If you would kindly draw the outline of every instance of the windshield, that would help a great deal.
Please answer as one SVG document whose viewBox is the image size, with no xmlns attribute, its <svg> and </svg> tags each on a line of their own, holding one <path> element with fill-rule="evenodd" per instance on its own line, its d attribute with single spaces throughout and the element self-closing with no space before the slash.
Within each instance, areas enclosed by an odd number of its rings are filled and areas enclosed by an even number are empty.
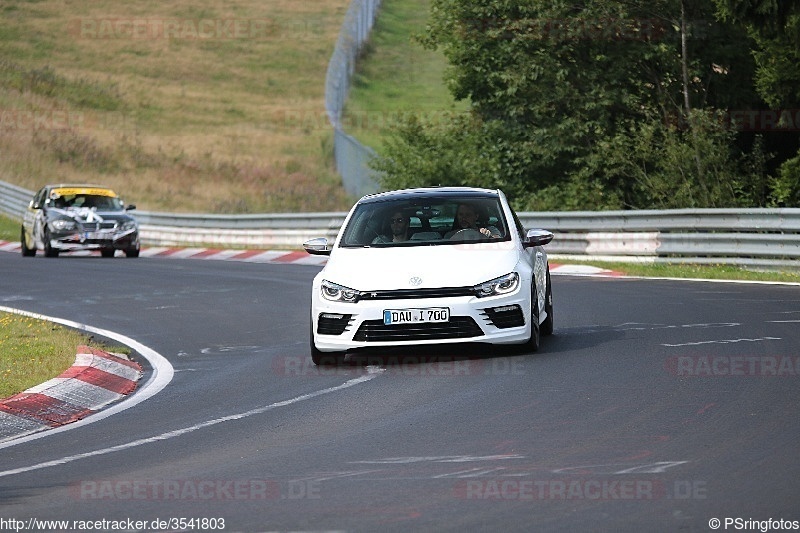
<svg viewBox="0 0 800 533">
<path fill-rule="evenodd" d="M 479 241 L 504 241 L 509 239 L 508 227 L 499 200 L 494 198 L 448 196 L 440 198 L 403 199 L 367 202 L 358 205 L 348 223 L 340 243 L 341 247 L 359 247 L 370 246 L 387 247 L 396 246 L 445 245 Z"/>
<path fill-rule="evenodd" d="M 123 202 L 117 197 L 92 194 L 68 194 L 62 195 L 58 194 L 54 194 L 49 201 L 51 206 L 60 209 L 68 209 L 93 208 L 99 211 L 116 211 L 123 210 Z"/>
</svg>

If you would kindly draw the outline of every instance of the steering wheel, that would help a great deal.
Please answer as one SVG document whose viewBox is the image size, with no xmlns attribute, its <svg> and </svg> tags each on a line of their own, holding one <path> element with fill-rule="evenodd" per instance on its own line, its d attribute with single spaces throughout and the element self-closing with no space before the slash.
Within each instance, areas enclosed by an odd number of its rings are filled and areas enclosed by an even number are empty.
<svg viewBox="0 0 800 533">
<path fill-rule="evenodd" d="M 475 229 L 469 228 L 459 230 L 450 237 L 450 240 L 479 240 L 484 239 L 487 237 L 479 231 Z"/>
</svg>

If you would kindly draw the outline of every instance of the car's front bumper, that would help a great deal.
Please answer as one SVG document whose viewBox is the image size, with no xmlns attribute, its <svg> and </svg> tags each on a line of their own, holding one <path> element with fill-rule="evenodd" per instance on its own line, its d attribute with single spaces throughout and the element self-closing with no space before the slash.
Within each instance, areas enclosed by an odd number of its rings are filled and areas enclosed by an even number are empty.
<svg viewBox="0 0 800 533">
<path fill-rule="evenodd" d="M 483 298 L 471 296 L 461 296 L 445 298 L 434 298 L 360 301 L 354 304 L 328 301 L 317 295 L 312 302 L 312 316 L 314 343 L 318 350 L 327 352 L 379 347 L 448 344 L 471 342 L 498 344 L 522 344 L 530 339 L 530 291 L 519 290 L 512 294 Z M 450 317 L 447 323 L 434 323 L 399 325 L 383 325 L 384 310 L 393 309 L 427 309 L 448 307 Z"/>
<path fill-rule="evenodd" d="M 54 231 L 50 233 L 50 244 L 51 248 L 61 251 L 88 250 L 114 249 L 125 250 L 139 248 L 139 236 L 136 228 L 122 231 L 112 230 L 87 232 L 77 231 L 68 231 L 58 232 Z"/>
</svg>

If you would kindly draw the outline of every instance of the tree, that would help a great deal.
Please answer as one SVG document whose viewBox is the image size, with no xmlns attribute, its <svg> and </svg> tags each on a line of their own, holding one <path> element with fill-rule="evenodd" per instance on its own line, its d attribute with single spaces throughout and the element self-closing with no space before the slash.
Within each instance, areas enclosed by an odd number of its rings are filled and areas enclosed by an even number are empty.
<svg viewBox="0 0 800 533">
<path fill-rule="evenodd" d="M 636 149 L 660 174 L 660 181 L 685 190 L 683 205 L 729 205 L 733 200 L 729 190 L 750 191 L 753 187 L 724 182 L 743 173 L 751 160 L 724 124 L 709 124 L 717 109 L 750 109 L 761 102 L 751 82 L 756 67 L 751 52 L 755 40 L 735 21 L 716 21 L 713 1 L 659 0 L 585 0 L 581 1 L 433 0 L 429 27 L 421 40 L 426 47 L 441 49 L 451 64 L 445 79 L 455 97 L 471 101 L 469 114 L 434 131 L 419 121 L 405 124 L 378 164 L 392 176 L 404 172 L 403 167 L 416 158 L 436 157 L 437 161 L 414 165 L 416 182 L 458 181 L 502 186 L 519 208 L 552 208 L 552 200 L 576 209 L 660 206 L 667 187 L 649 189 L 634 166 L 609 157 L 609 149 Z M 691 168 L 677 164 L 679 155 L 692 163 Z M 642 145 L 644 132 L 653 133 L 647 137 L 655 145 Z"/>
<path fill-rule="evenodd" d="M 717 8 L 717 14 L 722 19 L 742 26 L 755 41 L 757 46 L 753 51 L 757 66 L 755 77 L 755 85 L 763 99 L 770 105 L 777 108 L 797 104 L 800 100 L 800 73 L 797 67 L 800 62 L 800 0 L 714 0 Z"/>
<path fill-rule="evenodd" d="M 754 87 L 767 104 L 777 109 L 798 109 L 800 101 L 800 72 L 797 67 L 800 62 L 800 0 L 715 0 L 718 16 L 722 19 L 743 26 L 756 43 L 753 54 L 757 68 L 754 75 Z M 783 161 L 771 183 L 771 200 L 775 205 L 800 206 L 800 146 L 796 155 Z"/>
</svg>

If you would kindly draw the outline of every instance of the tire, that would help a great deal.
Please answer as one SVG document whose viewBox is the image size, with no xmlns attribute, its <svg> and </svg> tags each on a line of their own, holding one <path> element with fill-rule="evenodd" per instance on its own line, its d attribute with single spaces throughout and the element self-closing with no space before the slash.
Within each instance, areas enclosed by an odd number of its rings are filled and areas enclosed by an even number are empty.
<svg viewBox="0 0 800 533">
<path fill-rule="evenodd" d="M 323 352 L 317 349 L 314 342 L 313 327 L 313 319 L 312 319 L 309 333 L 310 335 L 310 350 L 313 363 L 318 366 L 335 366 L 343 362 L 343 354 L 336 352 Z"/>
<path fill-rule="evenodd" d="M 526 351 L 531 352 L 537 352 L 540 346 L 540 328 L 539 321 L 538 296 L 535 277 L 531 288 L 531 334 L 529 339 L 525 346 Z"/>
<path fill-rule="evenodd" d="M 103 248 L 105 249 L 101 249 L 101 256 L 104 258 L 113 258 L 115 255 L 116 250 L 112 248 Z"/>
<path fill-rule="evenodd" d="M 540 333 L 545 336 L 553 334 L 554 326 L 553 303 L 552 289 L 551 287 L 549 265 L 547 266 L 546 281 L 547 286 L 545 296 L 545 310 L 547 314 L 547 317 L 540 327 Z"/>
<path fill-rule="evenodd" d="M 59 249 L 52 248 L 50 240 L 50 235 L 48 230 L 45 230 L 43 238 L 44 242 L 44 253 L 45 257 L 54 258 L 59 256 Z"/>
<path fill-rule="evenodd" d="M 137 246 L 137 248 L 134 248 L 126 249 L 125 252 L 126 257 L 131 258 L 138 258 L 140 254 L 140 250 Z"/>
<path fill-rule="evenodd" d="M 21 253 L 23 257 L 32 257 L 36 255 L 35 243 L 33 248 L 29 248 L 27 245 L 27 241 L 24 228 L 23 226 L 21 229 L 21 235 L 20 239 L 21 247 Z"/>
</svg>

